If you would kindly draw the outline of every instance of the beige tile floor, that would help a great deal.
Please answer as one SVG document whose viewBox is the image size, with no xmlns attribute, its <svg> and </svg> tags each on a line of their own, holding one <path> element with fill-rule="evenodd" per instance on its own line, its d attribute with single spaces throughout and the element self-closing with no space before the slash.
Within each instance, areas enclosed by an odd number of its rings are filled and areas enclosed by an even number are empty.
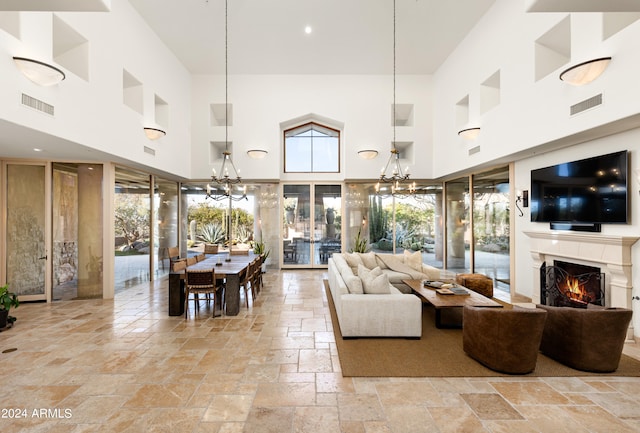
<svg viewBox="0 0 640 433">
<path fill-rule="evenodd" d="M 18 326 L 0 334 L 0 353 L 14 347 L 18 350 L 0 354 L 0 432 L 252 432 L 303 433 L 526 432 L 640 432 L 640 379 L 608 377 L 568 378 L 342 378 L 322 282 L 326 271 L 268 271 L 265 287 L 255 304 L 235 317 L 210 318 L 204 302 L 196 319 L 167 316 L 167 280 L 132 288 L 117 295 L 115 300 L 64 301 L 51 304 L 24 304 L 15 311 Z M 640 354 L 634 344 L 626 352 Z"/>
</svg>

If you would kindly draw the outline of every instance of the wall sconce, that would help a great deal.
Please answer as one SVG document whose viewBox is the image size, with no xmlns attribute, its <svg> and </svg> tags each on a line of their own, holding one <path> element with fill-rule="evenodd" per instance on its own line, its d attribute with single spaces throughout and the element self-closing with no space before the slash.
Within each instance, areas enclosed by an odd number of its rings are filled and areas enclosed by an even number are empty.
<svg viewBox="0 0 640 433">
<path fill-rule="evenodd" d="M 529 192 L 528 190 L 524 190 L 522 191 L 517 191 L 516 194 L 516 199 L 515 204 L 517 209 L 518 209 L 520 217 L 524 216 L 524 211 L 520 208 L 519 203 L 521 203 L 523 208 L 528 208 L 529 206 Z"/>
<path fill-rule="evenodd" d="M 66 78 L 66 76 L 64 72 L 56 67 L 40 61 L 32 59 L 20 57 L 13 57 L 13 59 L 20 71 L 29 79 L 35 83 L 42 86 L 49 86 L 57 84 Z"/>
<path fill-rule="evenodd" d="M 258 149 L 251 149 L 247 151 L 247 155 L 252 158 L 255 159 L 261 159 L 265 158 L 268 153 L 266 150 Z"/>
<path fill-rule="evenodd" d="M 599 77 L 604 71 L 606 69 L 612 58 L 610 57 L 604 57 L 583 62 L 573 66 L 560 73 L 559 78 L 563 81 L 576 86 L 579 86 L 587 84 Z"/>
<path fill-rule="evenodd" d="M 366 150 L 362 150 L 358 151 L 358 156 L 362 158 L 363 159 L 372 159 L 376 158 L 378 154 L 378 150 L 364 149 Z"/>
<path fill-rule="evenodd" d="M 473 128 L 468 128 L 460 130 L 457 134 L 467 140 L 475 140 L 479 135 L 480 131 L 480 127 L 471 127 Z"/>
<path fill-rule="evenodd" d="M 149 127 L 144 127 L 144 131 L 148 139 L 152 140 L 156 140 L 166 135 L 165 131 L 160 129 Z"/>
</svg>

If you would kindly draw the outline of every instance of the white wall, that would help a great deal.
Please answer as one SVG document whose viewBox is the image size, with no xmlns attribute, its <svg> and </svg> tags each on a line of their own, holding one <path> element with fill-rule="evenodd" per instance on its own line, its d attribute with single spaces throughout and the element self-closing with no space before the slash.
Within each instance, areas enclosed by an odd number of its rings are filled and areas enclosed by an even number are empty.
<svg viewBox="0 0 640 433">
<path fill-rule="evenodd" d="M 113 0 L 111 13 L 55 13 L 58 17 L 89 41 L 89 81 L 85 80 L 64 69 L 68 78 L 54 87 L 41 87 L 26 79 L 15 66 L 12 56 L 32 57 L 47 62 L 52 62 L 52 42 L 53 14 L 48 12 L 20 12 L 20 39 L 0 30 L 0 75 L 2 79 L 0 86 L 0 119 L 31 128 L 114 155 L 114 159 L 124 158 L 154 169 L 189 177 L 190 161 L 190 75 L 139 16 L 126 0 Z M 155 142 L 148 141 L 141 128 L 154 120 L 154 97 L 155 93 L 168 103 L 170 112 L 167 136 Z M 122 74 L 125 68 L 143 84 L 143 115 L 123 104 Z M 20 102 L 22 92 L 55 106 L 55 118 L 22 106 Z M 144 153 L 144 145 L 156 150 L 155 157 Z M 92 157 L 88 152 L 86 156 L 78 155 L 79 160 Z"/>
<path fill-rule="evenodd" d="M 602 42 L 602 13 L 571 14 L 571 61 L 546 77 L 535 82 L 534 42 L 568 15 L 564 13 L 525 13 L 521 3 L 510 0 L 498 0 L 487 14 L 434 75 L 435 102 L 434 119 L 434 173 L 436 177 L 494 161 L 522 151 L 639 113 L 640 86 L 634 85 L 640 72 L 640 64 L 637 60 L 637 42 L 640 38 L 640 23 L 635 23 Z M 572 64 L 601 56 L 612 56 L 613 60 L 603 75 L 591 84 L 581 87 L 574 87 L 558 80 L 559 72 Z M 482 128 L 479 139 L 471 143 L 457 136 L 456 105 L 465 95 L 469 95 L 469 122 Z M 500 104 L 484 114 L 480 113 L 480 84 L 499 69 L 501 79 Z M 598 108 L 569 117 L 569 106 L 603 92 L 604 103 Z M 468 156 L 468 148 L 480 145 L 481 152 Z"/>
<path fill-rule="evenodd" d="M 282 165 L 282 136 L 280 124 L 309 114 L 325 117 L 344 125 L 342 140 L 344 164 L 340 175 L 314 175 L 311 179 L 338 180 L 345 179 L 345 172 L 350 179 L 368 179 L 377 178 L 389 155 L 393 133 L 391 118 L 391 107 L 393 99 L 393 76 L 316 76 L 312 75 L 290 76 L 267 75 L 263 76 L 228 76 L 229 103 L 233 105 L 233 126 L 229 127 L 229 141 L 233 142 L 234 150 L 232 157 L 245 179 L 291 179 L 292 176 L 281 175 Z M 397 76 L 396 104 L 414 104 L 414 127 L 396 127 L 396 141 L 414 141 L 414 161 L 409 162 L 413 178 L 431 178 L 431 119 L 432 101 L 431 80 L 429 76 Z M 224 91 L 224 76 L 194 76 L 192 92 L 192 177 L 202 179 L 210 177 L 212 168 L 218 169 L 220 163 L 210 164 L 209 141 L 224 141 L 224 127 L 211 127 L 209 120 L 209 104 L 223 104 L 225 100 Z M 357 157 L 357 151 L 363 149 L 375 149 L 379 151 L 377 159 L 365 161 Z M 266 149 L 269 153 L 265 159 L 251 160 L 245 152 L 252 148 Z M 296 180 L 303 180 L 296 174 Z"/>
</svg>

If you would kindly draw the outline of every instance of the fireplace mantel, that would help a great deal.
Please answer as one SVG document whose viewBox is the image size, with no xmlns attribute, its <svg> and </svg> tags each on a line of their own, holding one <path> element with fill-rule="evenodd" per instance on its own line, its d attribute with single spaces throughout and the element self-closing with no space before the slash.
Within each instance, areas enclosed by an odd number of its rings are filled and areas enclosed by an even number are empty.
<svg viewBox="0 0 640 433">
<path fill-rule="evenodd" d="M 631 295 L 632 287 L 632 254 L 631 247 L 637 242 L 640 237 L 629 236 L 607 235 L 579 232 L 536 231 L 524 231 L 524 234 L 530 238 L 530 251 L 533 262 L 534 287 L 540 287 L 540 275 L 539 270 L 542 264 L 555 259 L 570 259 L 577 263 L 599 266 L 605 274 L 606 288 L 606 306 L 619 307 L 632 309 Z M 539 295 L 535 290 L 531 299 L 535 303 L 540 302 Z M 629 338 L 633 338 L 633 330 L 630 326 Z"/>
<path fill-rule="evenodd" d="M 525 235 L 532 239 L 531 248 L 531 253 L 541 253 L 599 263 L 614 264 L 620 266 L 631 266 L 631 247 L 640 237 L 593 234 L 589 233 L 548 231 L 543 232 L 535 231 L 524 231 Z"/>
</svg>

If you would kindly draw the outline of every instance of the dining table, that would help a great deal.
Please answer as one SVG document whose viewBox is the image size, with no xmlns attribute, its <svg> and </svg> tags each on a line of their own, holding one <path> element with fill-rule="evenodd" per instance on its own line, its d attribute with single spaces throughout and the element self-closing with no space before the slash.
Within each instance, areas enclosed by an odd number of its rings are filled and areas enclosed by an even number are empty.
<svg viewBox="0 0 640 433">
<path fill-rule="evenodd" d="M 251 251 L 246 255 L 232 255 L 227 252 L 215 254 L 208 254 L 206 259 L 188 267 L 188 269 L 193 269 L 202 270 L 213 269 L 217 278 L 224 278 L 225 282 L 224 298 L 216 298 L 217 304 L 223 309 L 225 314 L 230 316 L 234 316 L 238 315 L 240 306 L 240 275 L 257 256 Z M 169 315 L 172 316 L 184 315 L 185 301 L 184 278 L 185 270 L 169 273 Z"/>
</svg>

